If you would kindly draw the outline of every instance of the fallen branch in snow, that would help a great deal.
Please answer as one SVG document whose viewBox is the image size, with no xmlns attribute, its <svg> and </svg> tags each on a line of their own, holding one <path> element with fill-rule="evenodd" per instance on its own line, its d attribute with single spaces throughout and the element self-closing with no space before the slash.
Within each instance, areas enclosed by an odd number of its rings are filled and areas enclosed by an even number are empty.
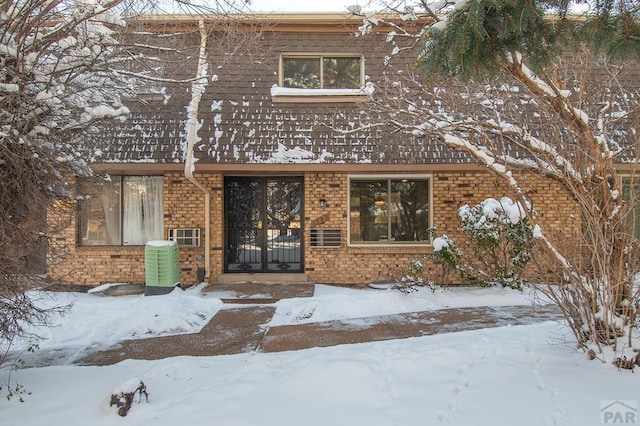
<svg viewBox="0 0 640 426">
<path fill-rule="evenodd" d="M 146 389 L 146 385 L 138 378 L 134 378 L 128 380 L 112 391 L 110 402 L 110 407 L 114 405 L 118 406 L 118 414 L 123 417 L 127 415 L 135 398 L 136 394 L 138 394 L 138 403 L 140 403 L 144 394 L 147 404 L 148 402 L 148 393 Z"/>
<path fill-rule="evenodd" d="M 640 352 L 639 352 L 634 356 L 629 359 L 625 356 L 621 357 L 617 357 L 615 361 L 614 360 L 614 365 L 620 369 L 624 369 L 633 370 L 635 366 L 640 365 Z"/>
</svg>

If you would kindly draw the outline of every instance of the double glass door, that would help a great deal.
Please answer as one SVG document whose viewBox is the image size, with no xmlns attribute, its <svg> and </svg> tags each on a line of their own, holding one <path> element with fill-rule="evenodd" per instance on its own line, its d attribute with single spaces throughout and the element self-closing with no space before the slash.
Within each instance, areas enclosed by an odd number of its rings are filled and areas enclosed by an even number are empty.
<svg viewBox="0 0 640 426">
<path fill-rule="evenodd" d="M 225 179 L 225 272 L 303 272 L 302 250 L 303 186 L 302 178 L 280 177 L 259 178 L 255 177 L 230 177 Z"/>
</svg>

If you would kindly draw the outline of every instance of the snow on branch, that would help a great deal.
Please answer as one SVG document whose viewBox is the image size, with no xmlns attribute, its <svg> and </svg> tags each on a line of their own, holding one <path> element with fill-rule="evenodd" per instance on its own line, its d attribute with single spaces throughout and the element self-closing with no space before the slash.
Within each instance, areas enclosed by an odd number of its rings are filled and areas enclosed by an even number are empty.
<svg viewBox="0 0 640 426">
<path fill-rule="evenodd" d="M 515 189 L 519 195 L 524 194 L 519 184 L 504 164 L 501 164 L 499 160 L 488 151 L 480 146 L 471 143 L 468 139 L 464 139 L 460 137 L 449 134 L 444 134 L 443 136 L 444 142 L 448 145 L 461 149 L 471 154 L 475 158 L 487 166 L 492 171 L 506 179 L 511 187 Z"/>
<path fill-rule="evenodd" d="M 521 54 L 514 55 L 508 54 L 506 58 L 507 60 L 507 70 L 536 95 L 547 100 L 560 116 L 565 118 L 571 126 L 575 127 L 581 132 L 593 133 L 589 126 L 589 116 L 582 110 L 571 105 L 569 99 L 570 91 L 559 87 L 549 79 L 544 80 L 534 74 L 523 62 Z"/>
<path fill-rule="evenodd" d="M 551 85 L 540 78 L 522 62 L 522 55 L 518 53 L 514 56 L 507 52 L 506 59 L 507 61 L 516 67 L 521 70 L 523 76 L 531 82 L 533 86 L 537 87 L 538 91 L 546 96 L 555 97 L 560 95 L 566 98 L 570 94 L 565 91 L 562 91 Z"/>
<path fill-rule="evenodd" d="M 118 70 L 113 70 L 113 73 L 119 75 L 131 77 L 145 81 L 167 83 L 174 83 L 178 84 L 183 83 L 195 83 L 200 82 L 209 78 L 206 75 L 202 76 L 196 76 L 191 78 L 183 79 L 176 79 L 156 77 L 151 76 L 147 74 L 128 71 L 120 69 Z"/>
<path fill-rule="evenodd" d="M 175 53 L 179 52 L 179 49 L 168 47 L 163 46 L 146 44 L 139 43 L 135 43 L 131 45 L 134 47 L 151 50 L 166 52 L 175 52 Z"/>
<path fill-rule="evenodd" d="M 19 89 L 19 85 L 15 84 L 0 83 L 0 92 L 3 92 L 7 94 L 16 93 L 18 93 L 20 88 Z"/>
<path fill-rule="evenodd" d="M 551 145 L 544 142 L 528 133 L 524 132 L 520 135 L 522 139 L 532 151 L 545 155 L 545 158 L 551 158 L 553 162 L 566 172 L 567 175 L 577 182 L 582 182 L 582 175 L 573 166 L 572 162 L 559 153 L 557 149 Z"/>
</svg>

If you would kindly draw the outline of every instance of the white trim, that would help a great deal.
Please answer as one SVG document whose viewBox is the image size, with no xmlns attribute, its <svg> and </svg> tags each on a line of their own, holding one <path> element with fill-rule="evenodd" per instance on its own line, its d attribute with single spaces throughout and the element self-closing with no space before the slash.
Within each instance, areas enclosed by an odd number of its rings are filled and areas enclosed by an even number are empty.
<svg viewBox="0 0 640 426">
<path fill-rule="evenodd" d="M 307 53 L 297 52 L 285 52 L 280 54 L 279 61 L 278 84 L 281 88 L 284 88 L 284 60 L 290 58 L 313 59 L 319 59 L 320 63 L 320 83 L 322 84 L 324 77 L 324 71 L 323 58 L 360 58 L 360 82 L 363 87 L 365 84 L 365 60 L 364 55 L 358 53 L 340 52 L 342 53 L 326 52 L 311 52 Z M 321 89 L 296 89 L 299 90 L 309 90 L 315 92 L 327 90 L 352 90 L 361 91 L 364 89 Z M 304 96 L 312 96 L 315 94 L 309 94 L 305 93 Z M 363 92 L 359 93 L 359 95 L 366 94 Z M 272 96 L 275 96 L 272 90 Z M 349 93 L 349 95 L 354 95 L 353 93 Z M 283 97 L 283 94 L 278 95 Z M 300 94 L 295 95 L 300 97 Z"/>
<path fill-rule="evenodd" d="M 367 96 L 367 92 L 365 88 L 351 89 L 306 89 L 282 87 L 278 86 L 273 86 L 271 89 L 271 97 L 290 96 L 362 96 Z"/>
</svg>

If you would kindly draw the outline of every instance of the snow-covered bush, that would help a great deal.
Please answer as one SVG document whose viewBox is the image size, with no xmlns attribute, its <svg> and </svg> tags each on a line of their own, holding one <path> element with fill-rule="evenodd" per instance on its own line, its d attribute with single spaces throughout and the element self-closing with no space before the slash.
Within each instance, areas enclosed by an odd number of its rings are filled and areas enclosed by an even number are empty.
<svg viewBox="0 0 640 426">
<path fill-rule="evenodd" d="M 522 274 L 525 267 L 531 259 L 531 250 L 534 243 L 533 228 L 526 216 L 526 210 L 519 202 L 515 202 L 506 196 L 500 200 L 489 198 L 475 206 L 464 205 L 457 211 L 464 231 L 478 248 L 474 252 L 482 265 L 487 270 L 478 270 L 477 275 L 481 282 L 490 284 L 495 283 L 516 289 L 522 289 L 524 284 Z"/>
<path fill-rule="evenodd" d="M 407 276 L 415 278 L 417 280 L 422 281 L 421 274 L 422 276 L 423 270 L 423 266 L 424 266 L 422 262 L 418 260 L 412 260 L 409 265 L 407 273 Z"/>
<path fill-rule="evenodd" d="M 442 266 L 442 276 L 441 278 L 442 284 L 448 283 L 449 273 L 453 270 L 460 272 L 461 276 L 463 276 L 463 270 L 466 269 L 461 267 L 460 262 L 463 253 L 456 247 L 454 240 L 450 239 L 445 233 L 433 240 L 433 260 Z"/>
<path fill-rule="evenodd" d="M 449 273 L 452 271 L 458 271 L 462 277 L 465 267 L 458 265 L 463 253 L 455 246 L 455 241 L 450 239 L 447 235 L 443 234 L 433 240 L 433 244 L 434 250 L 432 256 L 424 256 L 420 259 L 414 259 L 410 261 L 406 270 L 401 271 L 393 276 L 394 282 L 392 288 L 408 293 L 415 291 L 420 287 L 426 287 L 433 291 L 442 286 L 449 284 Z M 425 265 L 434 264 L 443 266 L 440 272 L 432 268 L 425 268 Z M 433 228 L 427 231 L 432 234 L 436 232 Z"/>
<path fill-rule="evenodd" d="M 419 287 L 425 287 L 429 289 L 433 292 L 437 289 L 440 288 L 443 283 L 441 279 L 436 279 L 435 282 L 430 269 L 425 270 L 425 264 L 429 264 L 431 260 L 430 256 L 424 256 L 420 259 L 414 259 L 410 261 L 407 268 L 390 274 L 393 283 L 391 286 L 392 289 L 401 291 L 404 293 L 411 293 L 417 291 Z"/>
<path fill-rule="evenodd" d="M 433 290 L 435 290 L 433 283 L 424 279 L 423 271 L 425 258 L 421 260 L 415 259 L 410 261 L 409 265 L 406 270 L 399 273 L 397 277 L 394 277 L 394 283 L 391 288 L 407 293 L 417 291 L 418 287 L 428 286 Z"/>
</svg>

